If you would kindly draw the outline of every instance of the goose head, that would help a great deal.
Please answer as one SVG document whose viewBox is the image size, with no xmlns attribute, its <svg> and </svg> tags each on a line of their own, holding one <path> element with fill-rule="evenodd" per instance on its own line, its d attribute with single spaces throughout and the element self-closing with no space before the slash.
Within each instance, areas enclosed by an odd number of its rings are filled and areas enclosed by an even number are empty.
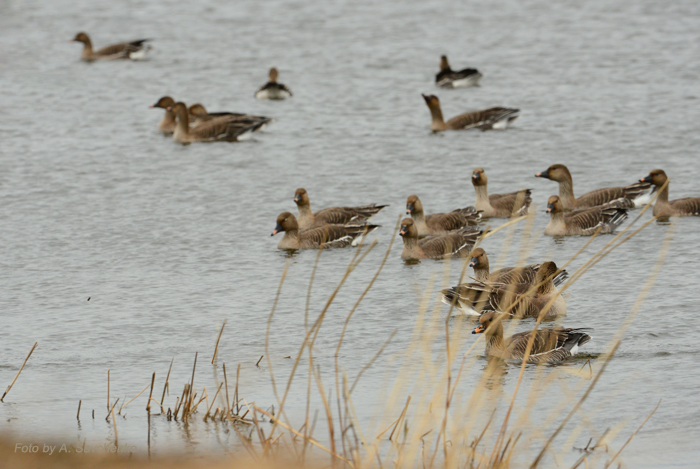
<svg viewBox="0 0 700 469">
<path fill-rule="evenodd" d="M 79 32 L 74 38 L 69 41 L 72 42 L 80 42 L 86 44 L 91 44 L 90 38 L 87 34 L 83 32 Z"/>
<path fill-rule="evenodd" d="M 492 311 L 483 314 L 479 317 L 479 321 L 475 328 L 472 332 L 472 334 L 486 333 L 488 335 L 493 335 L 497 329 L 501 322 L 501 316 L 499 313 Z"/>
<path fill-rule="evenodd" d="M 271 235 L 272 236 L 280 232 L 291 231 L 298 230 L 298 224 L 296 219 L 294 215 L 289 212 L 283 212 L 278 216 L 276 221 L 276 225 Z"/>
<path fill-rule="evenodd" d="M 475 248 L 471 253 L 471 260 L 469 266 L 475 269 L 484 269 L 484 268 L 488 270 L 489 266 L 489 261 L 484 249 L 480 248 Z"/>
<path fill-rule="evenodd" d="M 555 164 L 550 166 L 547 170 L 538 173 L 534 176 L 552 180 L 557 182 L 561 182 L 571 180 L 571 175 L 568 169 L 565 165 L 561 164 Z"/>
<path fill-rule="evenodd" d="M 406 207 L 406 215 L 414 215 L 423 212 L 422 204 L 420 200 L 417 195 L 411 195 L 407 198 Z"/>
<path fill-rule="evenodd" d="M 276 83 L 278 78 L 278 70 L 274 67 L 272 67 L 269 72 L 269 81 L 273 83 Z"/>
<path fill-rule="evenodd" d="M 434 109 L 439 109 L 440 107 L 440 103 L 438 97 L 434 95 L 429 95 L 421 94 L 424 99 L 427 105 L 431 110 Z"/>
<path fill-rule="evenodd" d="M 471 179 L 473 186 L 486 186 L 488 179 L 485 172 L 482 168 L 477 168 L 473 170 Z"/>
<path fill-rule="evenodd" d="M 662 186 L 667 180 L 667 175 L 663 170 L 659 169 L 655 169 L 650 172 L 648 176 L 640 179 L 640 182 L 644 182 L 652 184 L 658 188 Z"/>
<path fill-rule="evenodd" d="M 150 105 L 150 108 L 162 108 L 168 110 L 168 108 L 174 105 L 175 101 L 169 96 L 163 96 L 154 104 Z"/>
<path fill-rule="evenodd" d="M 450 66 L 446 55 L 442 55 L 440 61 L 440 69 L 441 71 L 446 70 L 450 70 Z"/>
<path fill-rule="evenodd" d="M 563 212 L 563 206 L 559 196 L 555 195 L 549 197 L 546 210 L 546 213 L 554 214 L 556 213 Z"/>
<path fill-rule="evenodd" d="M 402 237 L 407 238 L 418 238 L 418 232 L 414 224 L 413 220 L 409 218 L 406 218 L 402 220 L 399 233 Z"/>
<path fill-rule="evenodd" d="M 208 115 L 208 113 L 203 105 L 199 103 L 198 103 L 191 105 L 189 108 L 189 114 L 195 117 L 200 118 L 206 118 Z"/>
<path fill-rule="evenodd" d="M 298 205 L 296 206 L 300 206 L 309 205 L 310 203 L 309 197 L 307 191 L 303 188 L 299 188 L 295 191 L 294 202 Z"/>
</svg>

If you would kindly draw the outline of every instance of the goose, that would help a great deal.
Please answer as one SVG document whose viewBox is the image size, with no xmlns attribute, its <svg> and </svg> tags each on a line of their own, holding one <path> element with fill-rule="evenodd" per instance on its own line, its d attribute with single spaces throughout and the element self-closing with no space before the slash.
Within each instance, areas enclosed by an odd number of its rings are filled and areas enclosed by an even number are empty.
<svg viewBox="0 0 700 469">
<path fill-rule="evenodd" d="M 376 214 L 387 205 L 382 205 L 372 204 L 364 206 L 352 207 L 331 207 L 320 210 L 315 213 L 311 212 L 309 197 L 307 191 L 303 188 L 298 188 L 295 192 L 294 201 L 297 205 L 298 209 L 298 223 L 301 230 L 317 227 L 330 224 L 338 224 L 342 225 L 350 223 L 356 224 L 364 221 Z"/>
<path fill-rule="evenodd" d="M 177 121 L 173 135 L 173 139 L 177 142 L 182 143 L 200 142 L 221 141 L 234 142 L 243 139 L 245 135 L 256 130 L 261 126 L 265 124 L 268 120 L 256 121 L 257 122 L 242 121 L 235 116 L 224 116 L 213 119 L 190 130 L 188 110 L 184 103 L 179 102 L 167 109 L 175 113 Z"/>
<path fill-rule="evenodd" d="M 482 216 L 486 217 L 509 218 L 507 217 L 526 215 L 532 199 L 530 188 L 511 193 L 503 194 L 495 194 L 489 195 L 487 188 L 488 178 L 482 168 L 476 168 L 473 172 L 471 180 L 475 190 L 476 196 L 475 208 L 482 212 Z"/>
<path fill-rule="evenodd" d="M 435 132 L 450 130 L 463 130 L 475 128 L 483 130 L 496 129 L 505 129 L 511 121 L 517 118 L 519 114 L 519 109 L 496 107 L 478 111 L 474 111 L 465 113 L 452 118 L 445 122 L 443 118 L 438 97 L 434 95 L 429 95 L 422 94 L 424 99 L 431 112 L 432 120 L 430 128 Z"/>
<path fill-rule="evenodd" d="M 472 334 L 486 333 L 485 350 L 487 355 L 497 357 L 506 360 L 523 360 L 528 342 L 534 332 L 535 337 L 527 363 L 553 363 L 562 361 L 575 355 L 580 347 L 591 340 L 590 328 L 545 328 L 532 331 L 517 333 L 504 340 L 502 320 L 504 316 L 494 312 L 488 312 L 481 315 L 479 321 Z"/>
<path fill-rule="evenodd" d="M 151 39 L 143 39 L 130 42 L 116 44 L 105 47 L 96 51 L 93 51 L 92 43 L 88 35 L 83 32 L 79 32 L 70 42 L 80 42 L 85 44 L 81 55 L 81 59 L 89 62 L 102 59 L 106 60 L 125 59 L 139 60 L 144 58 L 147 51 L 152 47 L 144 43 Z"/>
<path fill-rule="evenodd" d="M 653 211 L 653 216 L 663 217 L 696 216 L 700 216 L 700 197 L 689 197 L 668 201 L 669 187 L 668 183 L 665 188 L 659 193 Z M 666 173 L 660 169 L 655 169 L 649 173 L 649 175 L 641 179 L 640 182 L 650 183 L 654 185 L 655 189 L 659 190 L 667 180 Z"/>
<path fill-rule="evenodd" d="M 277 82 L 278 74 L 278 70 L 274 67 L 269 70 L 269 81 L 256 92 L 254 96 L 257 99 L 262 99 L 281 100 L 292 96 L 291 90 L 286 86 Z"/>
<path fill-rule="evenodd" d="M 430 235 L 435 235 L 444 234 L 451 231 L 477 225 L 481 218 L 481 213 L 471 206 L 455 210 L 448 213 L 443 213 L 433 214 L 425 216 L 424 213 L 422 203 L 417 195 L 410 195 L 407 199 L 406 214 L 411 215 L 420 238 Z"/>
<path fill-rule="evenodd" d="M 585 194 L 577 198 L 574 196 L 572 175 L 564 164 L 553 164 L 546 170 L 535 175 L 537 177 L 549 179 L 559 183 L 559 197 L 565 210 L 570 210 L 597 206 L 613 202 L 617 205 L 624 208 L 633 208 L 645 205 L 649 201 L 644 195 L 651 189 L 651 184 L 641 181 L 628 186 L 605 188 L 592 191 Z"/>
<path fill-rule="evenodd" d="M 557 195 L 549 197 L 546 212 L 550 214 L 550 221 L 545 229 L 545 234 L 553 236 L 582 235 L 586 236 L 593 235 L 600 227 L 600 234 L 612 234 L 618 226 L 628 217 L 627 208 L 612 206 L 602 206 L 580 209 L 570 212 L 565 212 L 561 200 Z"/>
<path fill-rule="evenodd" d="M 482 75 L 478 70 L 471 68 L 466 68 L 459 71 L 452 70 L 450 66 L 446 55 L 442 55 L 440 62 L 440 71 L 435 78 L 436 86 L 447 88 L 456 88 L 463 87 L 478 86 Z"/>
<path fill-rule="evenodd" d="M 358 244 L 363 236 L 376 230 L 379 226 L 368 224 L 347 225 L 331 224 L 306 230 L 300 230 L 296 218 L 289 212 L 283 212 L 277 217 L 276 226 L 271 235 L 272 236 L 280 232 L 285 233 L 278 245 L 278 249 L 311 249 L 341 247 Z"/>
<path fill-rule="evenodd" d="M 562 273 L 553 262 L 549 261 L 541 264 L 538 270 L 534 282 L 522 283 L 488 283 L 477 281 L 442 290 L 442 302 L 449 305 L 454 304 L 456 309 L 467 315 L 478 315 L 485 311 L 497 311 L 521 318 L 537 318 L 552 300 L 542 319 L 550 320 L 566 314 L 566 303 L 556 288 L 554 279 Z"/>
<path fill-rule="evenodd" d="M 468 227 L 450 232 L 445 234 L 433 236 L 429 238 L 419 239 L 418 232 L 413 220 L 409 218 L 404 218 L 401 223 L 400 234 L 403 238 L 404 246 L 401 257 L 405 259 L 438 259 L 450 257 L 462 257 L 466 256 L 482 232 L 474 227 Z"/>
<path fill-rule="evenodd" d="M 189 106 L 190 127 L 195 128 L 205 122 L 211 121 L 213 119 L 221 117 L 235 117 L 242 122 L 254 123 L 260 121 L 270 122 L 272 120 L 264 116 L 255 116 L 242 113 L 222 112 L 209 113 L 203 105 L 199 103 Z M 255 130 L 259 130 L 263 127 L 261 127 Z"/>
<path fill-rule="evenodd" d="M 176 117 L 173 111 L 168 109 L 175 105 L 175 101 L 169 96 L 164 96 L 158 100 L 155 104 L 151 105 L 150 108 L 161 108 L 165 110 L 165 114 L 158 127 L 159 131 L 166 135 L 169 135 L 173 133 L 176 125 Z"/>
<path fill-rule="evenodd" d="M 487 283 L 492 283 L 513 284 L 515 283 L 532 285 L 542 264 L 533 264 L 520 267 L 507 267 L 490 272 L 490 268 L 488 256 L 483 248 L 479 247 L 472 251 L 469 266 L 474 269 L 474 277 L 477 281 Z M 568 277 L 568 272 L 562 269 L 553 280 L 554 285 L 559 287 Z"/>
</svg>

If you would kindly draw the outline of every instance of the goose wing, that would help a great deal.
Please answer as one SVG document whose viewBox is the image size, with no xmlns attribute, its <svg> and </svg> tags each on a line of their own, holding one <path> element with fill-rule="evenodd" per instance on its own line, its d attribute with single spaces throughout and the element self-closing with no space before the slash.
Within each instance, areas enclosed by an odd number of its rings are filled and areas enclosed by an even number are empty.
<svg viewBox="0 0 700 469">
<path fill-rule="evenodd" d="M 387 205 L 381 205 L 371 204 L 371 205 L 352 207 L 333 207 L 320 210 L 314 214 L 317 223 L 330 224 L 346 224 L 350 222 L 360 222 L 365 220 L 377 213 Z"/>
<path fill-rule="evenodd" d="M 494 194 L 489 196 L 489 201 L 492 206 L 498 210 L 502 210 L 507 211 L 512 214 L 514 212 L 518 215 L 526 214 L 529 206 L 532 201 L 531 194 L 531 189 L 525 189 L 517 192 L 503 194 Z"/>
<path fill-rule="evenodd" d="M 481 128 L 489 128 L 495 123 L 507 118 L 514 119 L 520 111 L 515 109 L 500 107 L 493 107 L 493 108 L 465 113 L 452 118 L 445 124 L 450 128 L 458 129 Z"/>
<path fill-rule="evenodd" d="M 670 202 L 670 204 L 679 214 L 683 215 L 700 216 L 700 198 L 692 198 L 687 198 L 677 199 Z"/>
<path fill-rule="evenodd" d="M 471 248 L 482 233 L 482 231 L 473 227 L 469 227 L 442 235 L 419 240 L 419 246 L 430 258 L 441 258 L 449 256 L 466 255 L 469 253 Z"/>
<path fill-rule="evenodd" d="M 144 48 L 144 43 L 151 39 L 142 39 L 136 41 L 121 43 L 107 46 L 96 51 L 95 54 L 100 56 L 114 58 L 128 58 L 131 53 L 139 51 Z"/>
<path fill-rule="evenodd" d="M 449 86 L 453 81 L 465 78 L 479 73 L 477 69 L 471 68 L 466 68 L 459 71 L 454 71 L 450 69 L 446 69 L 439 72 L 436 76 L 435 80 L 437 86 L 441 87 L 445 86 Z"/>
<path fill-rule="evenodd" d="M 352 244 L 354 240 L 360 236 L 375 230 L 379 225 L 361 224 L 356 225 L 327 225 L 302 231 L 300 235 L 302 242 L 302 246 L 306 248 L 318 248 L 345 247 Z"/>
<path fill-rule="evenodd" d="M 190 130 L 190 134 L 197 140 L 202 141 L 236 141 L 238 136 L 249 131 L 255 130 L 264 124 L 267 121 L 260 121 L 252 122 L 248 120 L 242 120 L 235 116 L 225 116 L 216 118 L 201 124 L 194 129 Z"/>
</svg>

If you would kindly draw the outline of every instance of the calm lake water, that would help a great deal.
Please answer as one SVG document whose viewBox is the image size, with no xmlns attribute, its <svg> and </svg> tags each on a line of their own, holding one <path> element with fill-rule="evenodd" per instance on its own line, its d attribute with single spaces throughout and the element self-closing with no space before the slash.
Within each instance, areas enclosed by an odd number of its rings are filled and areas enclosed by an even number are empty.
<svg viewBox="0 0 700 469">
<path fill-rule="evenodd" d="M 485 2 L 353 2 L 213 1 L 181 2 L 4 0 L 0 12 L 0 387 L 9 384 L 35 340 L 40 343 L 0 410 L 0 431 L 20 442 L 85 441 L 98 444 L 113 440 L 113 426 L 106 422 L 107 369 L 111 370 L 111 396 L 130 399 L 148 384 L 155 370 L 158 399 L 172 358 L 170 406 L 190 376 L 194 353 L 199 351 L 198 385 L 214 389 L 224 361 L 230 373 L 241 362 L 241 395 L 265 408 L 275 403 L 267 359 L 255 366 L 261 355 L 269 355 L 279 384 L 288 374 L 304 335 L 305 293 L 317 253 L 304 251 L 288 259 L 270 235 L 280 211 L 295 211 L 294 189 L 306 187 L 314 209 L 335 205 L 391 204 L 372 220 L 384 226 L 370 237 L 379 243 L 348 280 L 329 311 L 316 344 L 316 361 L 332 389 L 335 348 L 347 314 L 380 264 L 409 193 L 419 194 L 427 212 L 447 211 L 474 203 L 471 170 L 484 167 L 493 193 L 532 187 L 536 219 L 527 262 L 567 261 L 587 240 L 576 237 L 560 240 L 540 236 L 547 221 L 544 207 L 557 184 L 532 177 L 553 163 L 565 163 L 572 171 L 578 195 L 598 187 L 629 184 L 660 166 L 671 178 L 671 197 L 698 196 L 700 3 L 691 1 Z M 621 422 L 627 423 L 614 441 L 617 449 L 662 398 L 661 407 L 621 455 L 628 467 L 695 467 L 700 459 L 700 331 L 697 233 L 700 219 L 680 219 L 663 269 L 610 365 L 574 422 L 592 421 L 571 443 L 577 448 Z M 353 395 L 360 422 L 371 422 L 380 396 L 410 341 L 423 294 L 457 282 L 461 266 L 453 262 L 443 283 L 444 262 L 405 263 L 400 258 L 401 239 L 397 239 L 385 268 L 351 320 L 340 356 L 341 367 L 352 381 L 394 331 L 398 331 L 376 363 L 364 373 Z M 670 224 L 653 223 L 594 267 L 567 291 L 567 327 L 594 327 L 594 340 L 583 348 L 590 358 L 601 354 L 629 312 L 652 269 Z M 217 111 L 247 112 L 274 117 L 275 122 L 248 143 L 180 145 L 156 132 L 163 111 L 147 108 L 164 94 Z M 182 448 L 196 457 L 241 448 L 236 437 L 200 421 L 184 432 L 179 423 L 153 420 L 151 452 L 158 455 Z M 497 105 L 521 108 L 521 117 L 505 132 L 430 133 L 430 115 L 420 93 L 438 94 L 445 117 Z M 150 61 L 85 64 L 79 60 L 81 46 L 67 42 L 79 31 L 89 32 L 96 47 L 143 37 L 154 38 Z M 323 253 L 311 294 L 310 316 L 315 319 L 355 253 L 352 248 Z M 440 54 L 447 54 L 454 68 L 477 67 L 484 75 L 481 88 L 442 90 L 432 86 Z M 120 441 L 146 452 L 145 396 L 138 398 L 118 421 Z M 295 96 L 284 102 L 255 101 L 253 95 L 274 65 Z M 502 252 L 506 229 L 483 242 L 493 264 L 513 265 L 519 258 L 519 227 L 511 250 Z M 301 427 L 306 403 L 306 360 L 289 396 L 287 412 Z M 287 260 L 290 266 L 265 351 L 267 319 Z M 466 349 L 474 342 L 470 326 L 457 317 L 450 324 Z M 567 268 L 571 273 L 611 239 L 602 236 Z M 222 321 L 226 321 L 216 371 L 209 363 Z M 503 393 L 512 393 L 519 371 L 513 366 L 503 378 Z M 480 376 L 476 372 L 463 379 L 458 396 L 468 396 Z M 579 370 L 586 356 L 547 370 Z M 562 385 L 577 389 L 582 379 L 562 372 Z M 444 346 L 444 335 L 434 338 L 435 358 Z M 525 384 L 535 379 L 535 369 L 527 369 Z M 74 418 L 82 398 L 81 424 Z M 571 450 L 564 462 L 580 457 Z"/>
</svg>

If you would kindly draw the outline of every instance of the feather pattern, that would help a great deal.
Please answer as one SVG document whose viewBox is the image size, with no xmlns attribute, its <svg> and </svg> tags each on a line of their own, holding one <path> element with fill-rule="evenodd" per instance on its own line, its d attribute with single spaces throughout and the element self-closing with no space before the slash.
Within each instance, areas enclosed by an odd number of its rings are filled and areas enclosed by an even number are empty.
<svg viewBox="0 0 700 469">
<path fill-rule="evenodd" d="M 476 195 L 475 207 L 482 212 L 483 217 L 505 217 L 520 216 L 526 214 L 532 201 L 531 193 L 531 189 L 525 189 L 514 192 L 501 194 L 488 194 L 488 179 L 483 168 L 477 168 L 473 170 L 471 179 Z"/>
<path fill-rule="evenodd" d="M 617 228 L 628 216 L 627 209 L 613 206 L 601 206 L 583 209 L 579 209 L 571 212 L 565 212 L 561 202 L 558 196 L 551 196 L 548 201 L 547 210 L 551 216 L 550 221 L 545 229 L 545 234 L 555 236 L 578 235 L 592 235 L 600 229 L 600 234 L 606 234 L 613 233 Z"/>
<path fill-rule="evenodd" d="M 406 209 L 406 213 L 410 215 L 414 222 L 418 231 L 418 237 L 424 237 L 430 235 L 438 235 L 471 226 L 476 226 L 481 219 L 481 212 L 472 206 L 458 209 L 448 213 L 441 213 L 425 215 L 422 203 L 417 195 L 411 195 L 407 198 Z"/>
<path fill-rule="evenodd" d="M 189 122 L 189 113 L 185 103 L 179 102 L 167 109 L 174 112 L 177 120 L 175 129 L 173 135 L 173 139 L 179 143 L 202 142 L 220 141 L 235 142 L 244 133 L 255 131 L 269 121 L 269 119 L 255 120 L 257 119 L 241 119 L 240 116 L 226 116 L 215 118 L 201 124 L 194 129 L 190 129 Z"/>
<path fill-rule="evenodd" d="M 305 229 L 330 224 L 360 224 L 374 215 L 388 205 L 382 205 L 372 204 L 354 207 L 331 207 L 323 209 L 313 213 L 310 206 L 310 199 L 305 188 L 298 188 L 295 193 L 294 201 L 297 205 L 299 214 L 298 218 L 298 222 L 301 229 Z"/>
<path fill-rule="evenodd" d="M 354 244 L 361 237 L 377 229 L 378 225 L 365 224 L 345 225 L 326 225 L 306 230 L 300 230 L 295 216 L 289 212 L 284 212 L 277 217 L 277 224 L 272 234 L 273 236 L 279 232 L 284 232 L 284 235 L 278 244 L 278 248 L 283 249 L 310 249 L 344 247 Z"/>
<path fill-rule="evenodd" d="M 150 45 L 144 44 L 151 39 L 142 39 L 134 41 L 115 44 L 104 47 L 96 51 L 93 51 L 92 43 L 89 37 L 86 33 L 82 32 L 76 35 L 72 40 L 74 42 L 82 42 L 84 46 L 81 56 L 84 61 L 106 60 L 129 59 L 135 59 L 137 55 L 143 54 L 150 49 Z"/>
<path fill-rule="evenodd" d="M 401 221 L 401 229 L 400 234 L 403 238 L 404 243 L 404 247 L 401 258 L 422 259 L 436 259 L 450 257 L 463 257 L 469 254 L 471 248 L 482 233 L 482 231 L 475 227 L 469 227 L 439 235 L 433 236 L 429 238 L 419 239 L 417 229 L 412 219 L 407 218 Z"/>
<path fill-rule="evenodd" d="M 653 184 L 656 190 L 660 191 L 653 209 L 653 215 L 659 217 L 694 216 L 700 216 L 700 197 L 690 197 L 669 201 L 669 187 L 667 175 L 662 169 L 655 169 L 650 172 L 649 175 L 639 181 Z"/>
<path fill-rule="evenodd" d="M 519 109 L 502 107 L 497 107 L 476 111 L 468 112 L 454 117 L 445 122 L 441 110 L 439 100 L 435 95 L 422 95 L 430 110 L 432 118 L 431 128 L 433 131 L 456 130 L 465 130 L 475 128 L 483 130 L 496 129 L 505 129 L 511 121 L 517 118 L 519 114 Z"/>
</svg>

